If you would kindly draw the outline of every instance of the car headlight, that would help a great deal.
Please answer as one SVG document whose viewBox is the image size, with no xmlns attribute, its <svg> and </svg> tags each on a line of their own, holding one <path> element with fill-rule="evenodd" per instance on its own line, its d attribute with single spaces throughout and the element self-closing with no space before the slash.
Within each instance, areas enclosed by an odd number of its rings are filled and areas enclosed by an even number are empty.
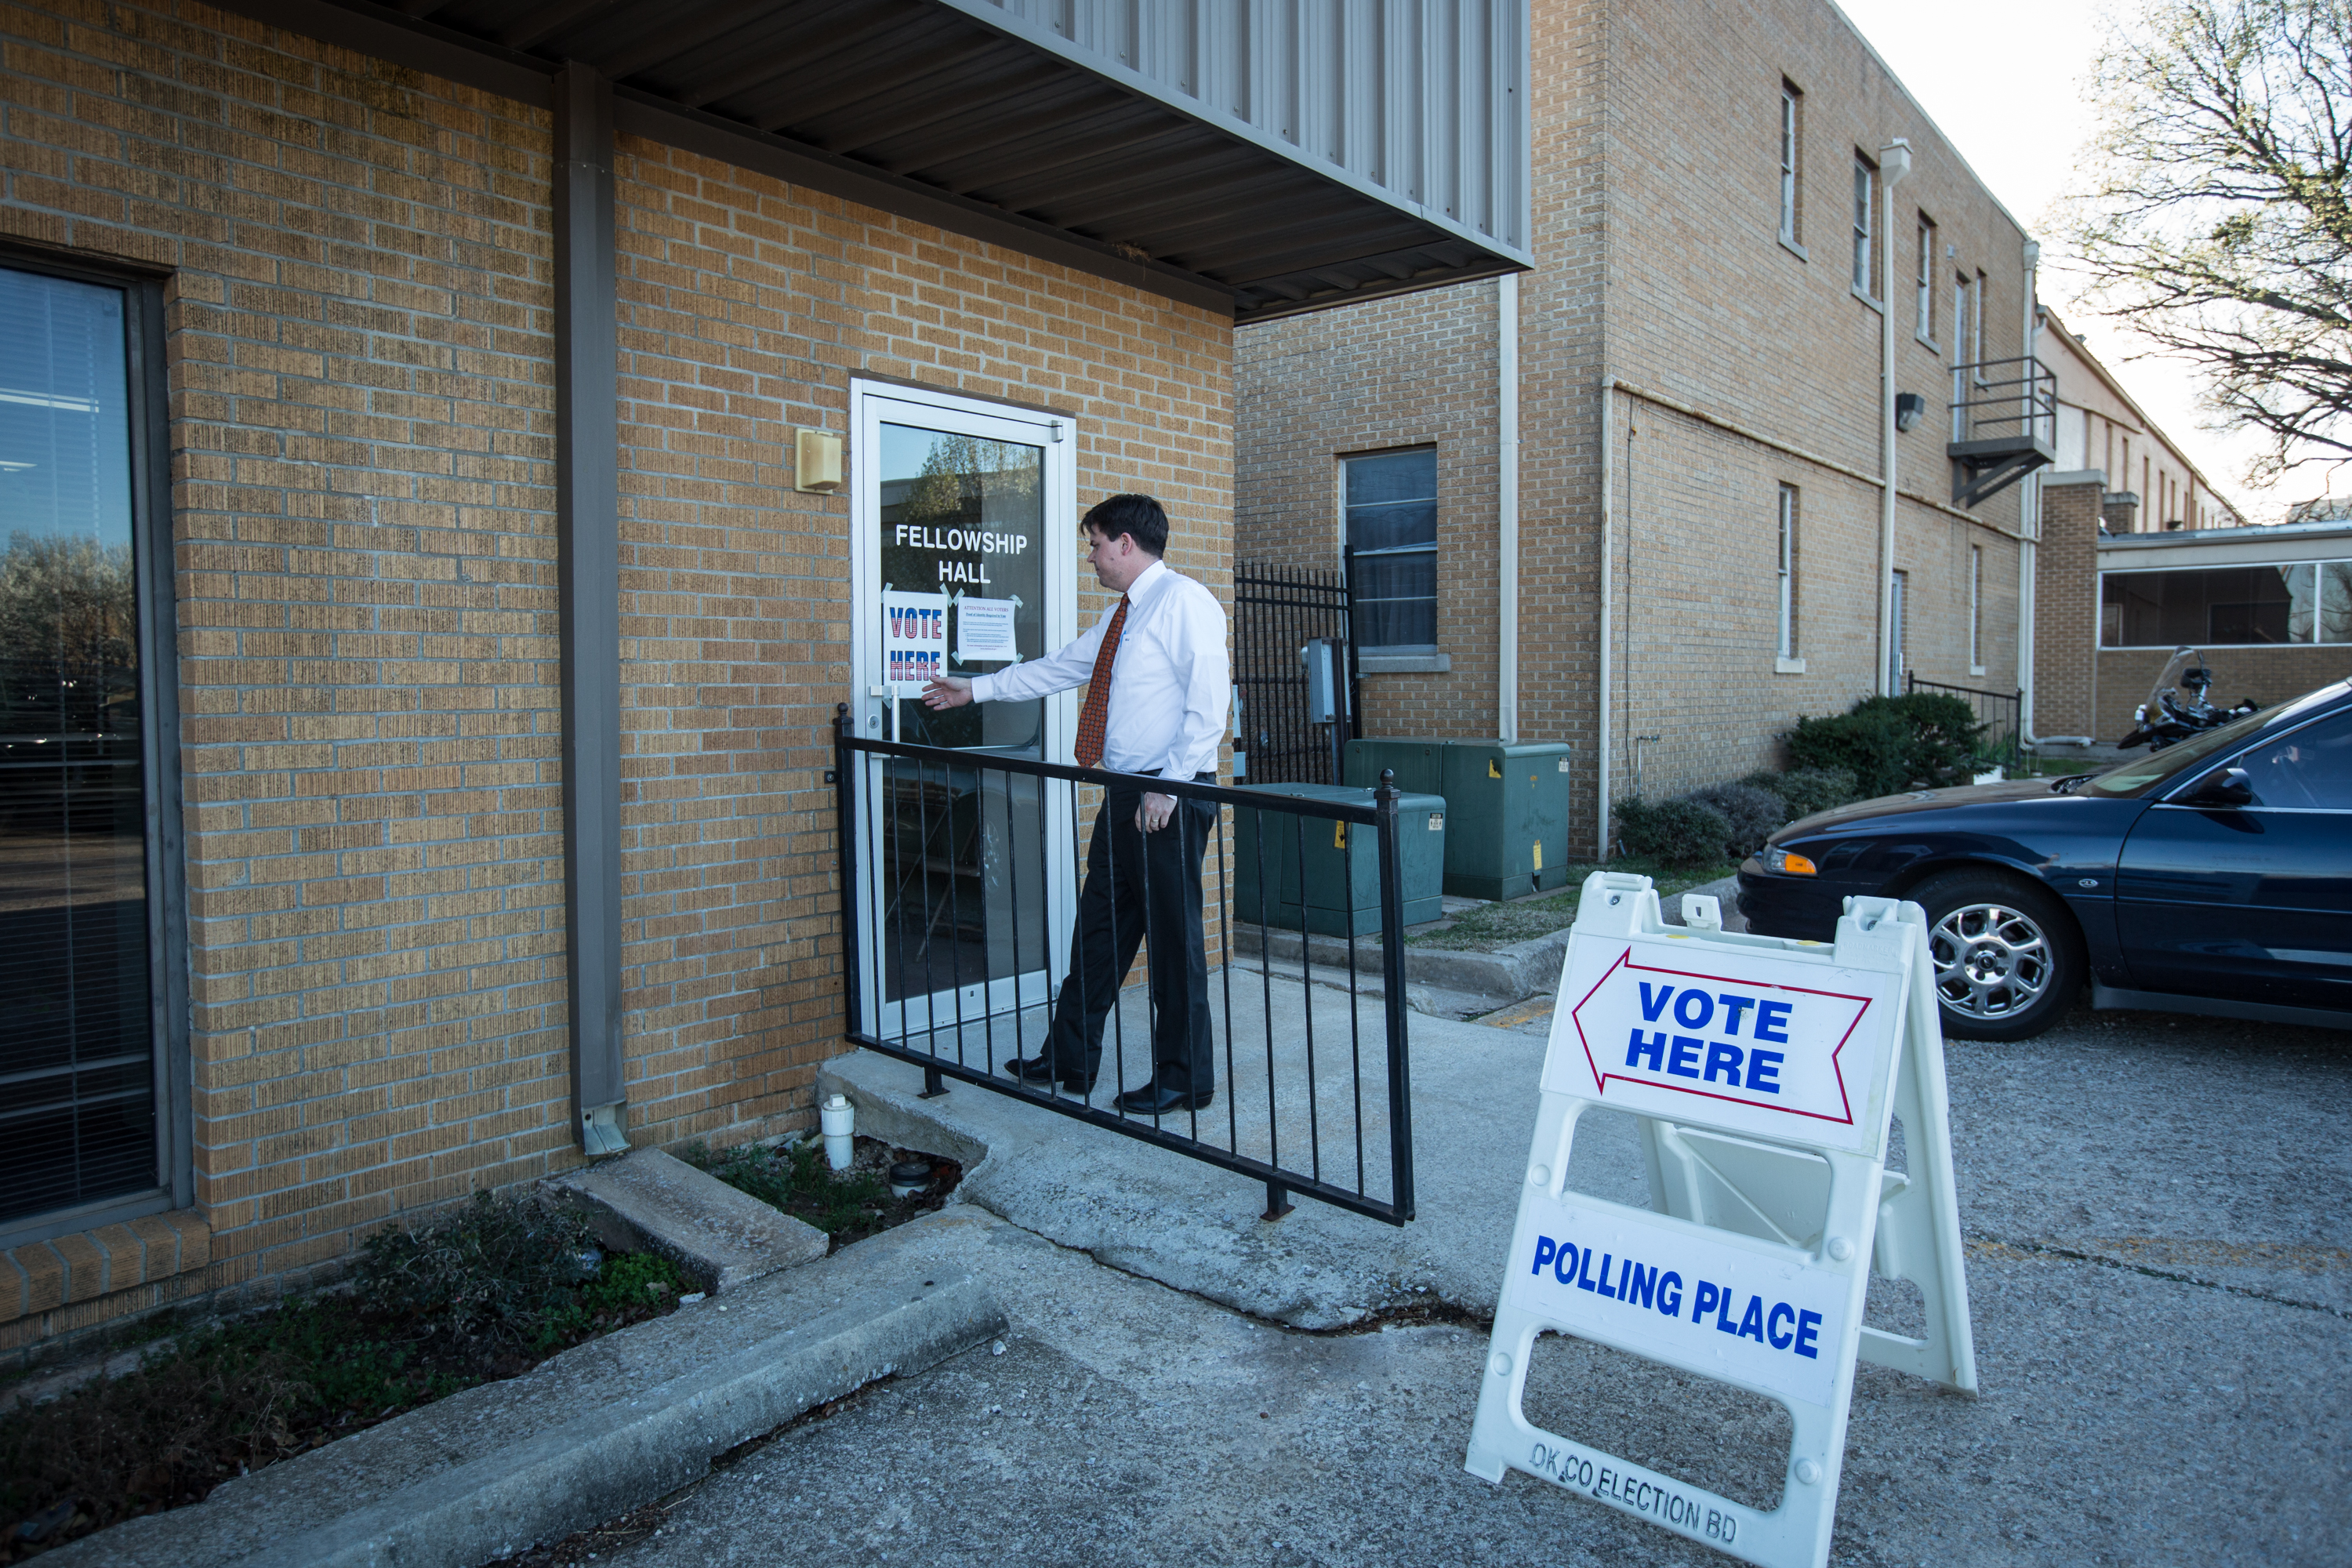
<svg viewBox="0 0 2352 1568">
<path fill-rule="evenodd" d="M 1818 868 L 1812 860 L 1804 855 L 1793 853 L 1778 847 L 1768 847 L 1762 853 L 1761 863 L 1767 871 L 1772 873 L 1802 876 L 1813 876 L 1818 874 Z"/>
</svg>

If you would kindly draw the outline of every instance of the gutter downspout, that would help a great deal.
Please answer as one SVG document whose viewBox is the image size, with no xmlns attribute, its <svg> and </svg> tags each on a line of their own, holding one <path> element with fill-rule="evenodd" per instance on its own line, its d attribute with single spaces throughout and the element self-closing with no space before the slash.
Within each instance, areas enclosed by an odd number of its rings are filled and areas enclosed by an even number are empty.
<svg viewBox="0 0 2352 1568">
<path fill-rule="evenodd" d="M 1609 858 L 1611 837 L 1612 633 L 1614 528 L 1612 413 L 1617 384 L 1614 375 L 1603 375 L 1600 384 L 1600 552 L 1598 614 L 1598 689 L 1596 763 L 1596 861 L 1605 863 Z"/>
<path fill-rule="evenodd" d="M 2020 693 L 2018 726 L 2020 744 L 2032 742 L 2034 717 L 2036 579 L 2039 533 L 2041 526 L 2041 473 L 2028 474 L 2021 500 L 2016 679 Z M 2024 294 L 2022 351 L 2029 358 L 2037 358 L 2038 243 L 2028 239 L 2022 248 Z M 2029 365 L 2025 395 L 2027 416 L 2032 417 L 2032 383 Z"/>
<path fill-rule="evenodd" d="M 1877 691 L 1885 696 L 1898 695 L 1899 673 L 1892 670 L 1892 586 L 1897 479 L 1897 438 L 1895 377 L 1895 338 L 1891 266 L 1881 268 L 1885 299 L 1882 302 L 1882 483 L 1877 601 Z M 1894 189 L 1909 172 L 1912 153 L 1906 139 L 1895 138 L 1880 151 L 1883 250 L 1889 264 L 1894 255 Z"/>
<path fill-rule="evenodd" d="M 1519 278 L 1514 272 L 1497 280 L 1498 605 L 1497 695 L 1500 740 L 1507 745 L 1518 740 L 1518 718 L 1519 437 Z"/>
<path fill-rule="evenodd" d="M 556 378 L 558 551 L 566 973 L 574 1138 L 592 1159 L 626 1151 L 622 989 L 619 703 L 618 365 L 612 88 L 593 69 L 574 61 L 554 78 L 553 259 Z"/>
</svg>

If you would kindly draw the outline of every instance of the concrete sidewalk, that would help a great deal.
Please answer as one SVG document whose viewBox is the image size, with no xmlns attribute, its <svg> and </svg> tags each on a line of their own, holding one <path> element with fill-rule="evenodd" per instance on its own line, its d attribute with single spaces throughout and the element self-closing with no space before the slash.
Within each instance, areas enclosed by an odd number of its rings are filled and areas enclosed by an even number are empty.
<svg viewBox="0 0 2352 1568">
<path fill-rule="evenodd" d="M 673 1499 L 657 1534 L 606 1538 L 599 1562 L 648 1568 L 776 1563 L 1078 1565 L 1715 1564 L 1727 1559 L 1517 1474 L 1493 1488 L 1460 1468 L 1486 1343 L 1480 1330 L 1444 1322 L 1307 1335 L 1153 1282 L 1191 1279 L 1286 1321 L 1333 1319 L 1433 1282 L 1456 1304 L 1491 1303 L 1531 1118 L 1539 1037 L 1415 1018 L 1413 1065 L 1424 1217 L 1403 1231 L 1307 1205 L 1275 1225 L 1255 1219 L 1258 1188 L 971 1087 L 910 1104 L 914 1069 L 852 1057 L 828 1069 L 880 1116 L 929 1125 L 975 1163 L 957 1206 L 894 1235 L 903 1248 L 985 1281 L 1013 1320 L 1004 1356 L 966 1355 L 745 1450 L 692 1495 Z M 1832 1563 L 1855 1566 L 2336 1564 L 2352 1559 L 2351 1424 L 2339 1392 L 2352 1375 L 2352 1166 L 2320 1155 L 2352 1107 L 2352 1043 L 2340 1035 L 2204 1020 L 2082 1014 L 2037 1042 L 1949 1047 L 1951 1098 L 1982 1396 L 1969 1400 L 1873 1365 L 1858 1372 Z M 1531 1363 L 1528 1410 L 1541 1423 L 1763 1507 L 1778 1497 L 1789 1429 L 1778 1405 L 1589 1345 L 1546 1338 Z M 1631 1139 L 1595 1122 L 1581 1134 L 1573 1185 L 1641 1202 Z M 1874 1289 L 1872 1320 L 1899 1327 L 1908 1302 Z"/>
<path fill-rule="evenodd" d="M 967 1169 L 959 1194 L 1061 1245 L 1244 1312 L 1303 1328 L 1330 1329 L 1433 1298 L 1481 1311 L 1492 1310 L 1516 1207 L 1545 1041 L 1542 1036 L 1415 1015 L 1408 1019 L 1416 1219 L 1398 1228 L 1299 1196 L 1289 1217 L 1265 1222 L 1264 1185 L 1163 1149 L 1079 1128 L 1054 1110 L 968 1085 L 924 1101 L 921 1069 L 863 1050 L 832 1060 L 820 1072 L 820 1093 L 845 1092 L 858 1108 L 860 1131 L 960 1158 Z M 1207 1111 L 1168 1118 L 1168 1129 L 1260 1158 L 1278 1148 L 1286 1169 L 1308 1168 L 1308 1026 L 1316 1040 L 1313 1100 L 1324 1178 L 1355 1188 L 1358 1126 L 1364 1135 L 1363 1190 L 1383 1199 L 1389 1194 L 1384 1016 L 1376 999 L 1358 997 L 1353 1034 L 1346 993 L 1235 972 L 1231 1078 Z M 1640 1205 L 1648 1200 L 1632 1117 L 1594 1111 L 1579 1134 L 1570 1177 L 1581 1189 Z M 1149 1076 L 1146 999 L 1130 993 L 1121 1010 L 1128 1082 Z M 970 1062 L 1003 1061 L 1016 1046 L 1002 1030 L 992 1046 L 967 1031 Z M 1091 1103 L 1108 1106 L 1118 1063 L 1108 1053 Z M 1017 1049 L 1034 1051 L 1042 1023 L 1026 1020 Z M 1360 1106 L 1348 1089 L 1359 1058 L 1366 1079 Z M 1223 1027 L 1222 981 L 1213 975 L 1212 993 Z M 952 1056 L 955 1038 L 941 1030 L 940 1050 Z"/>
</svg>

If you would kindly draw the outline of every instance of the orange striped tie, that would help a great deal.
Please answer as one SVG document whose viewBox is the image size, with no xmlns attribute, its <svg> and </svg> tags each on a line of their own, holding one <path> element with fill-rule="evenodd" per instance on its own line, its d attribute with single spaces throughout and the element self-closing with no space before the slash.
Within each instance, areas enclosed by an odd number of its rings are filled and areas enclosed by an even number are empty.
<svg viewBox="0 0 2352 1568">
<path fill-rule="evenodd" d="M 1093 669 L 1078 723 L 1074 756 L 1078 766 L 1096 767 L 1104 753 L 1112 668 L 1123 631 L 1129 601 L 1123 595 L 1104 636 Z"/>
</svg>

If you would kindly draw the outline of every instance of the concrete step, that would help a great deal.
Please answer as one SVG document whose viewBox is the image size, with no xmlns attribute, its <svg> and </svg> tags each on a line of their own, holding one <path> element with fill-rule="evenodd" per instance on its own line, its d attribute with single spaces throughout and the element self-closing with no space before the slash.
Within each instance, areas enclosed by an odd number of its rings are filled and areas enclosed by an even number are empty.
<svg viewBox="0 0 2352 1568">
<path fill-rule="evenodd" d="M 555 1200 L 583 1211 L 610 1251 L 651 1250 L 676 1261 L 711 1294 L 722 1294 L 774 1272 L 824 1257 L 830 1242 L 824 1233 L 656 1149 L 640 1149 L 549 1181 L 543 1189 Z"/>
</svg>

